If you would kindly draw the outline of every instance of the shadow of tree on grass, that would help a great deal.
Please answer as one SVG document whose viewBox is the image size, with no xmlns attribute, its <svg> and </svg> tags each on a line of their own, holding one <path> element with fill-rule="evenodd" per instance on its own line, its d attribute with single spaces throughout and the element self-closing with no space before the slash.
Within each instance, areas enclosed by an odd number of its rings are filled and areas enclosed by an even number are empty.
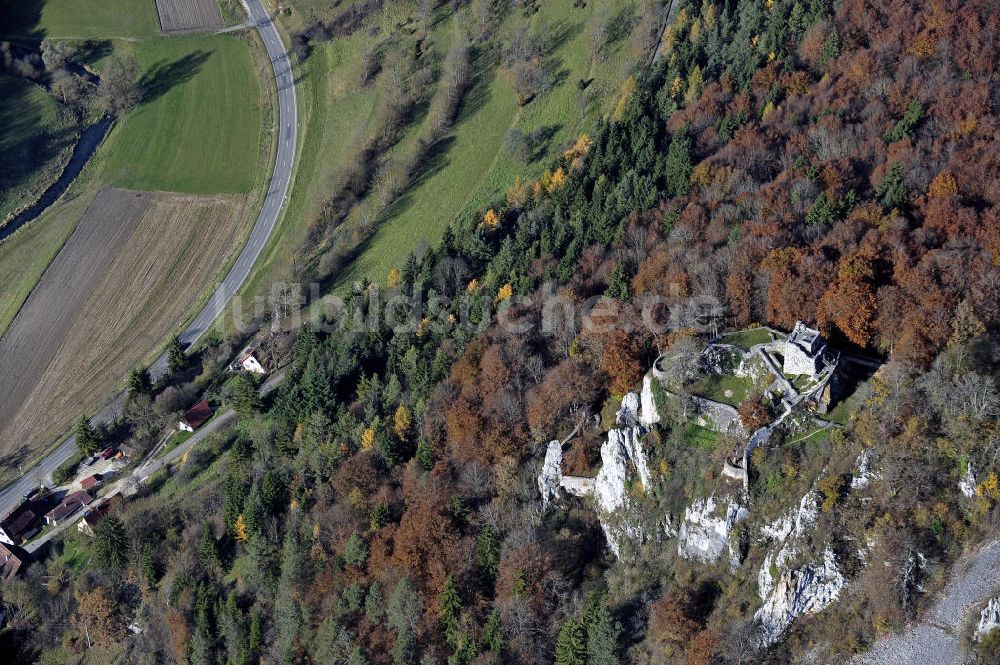
<svg viewBox="0 0 1000 665">
<path fill-rule="evenodd" d="M 143 92 L 142 104 L 148 103 L 157 99 L 174 87 L 188 81 L 196 75 L 202 66 L 211 56 L 213 51 L 198 50 L 172 62 L 160 61 L 154 64 L 140 79 L 140 87 Z"/>
</svg>

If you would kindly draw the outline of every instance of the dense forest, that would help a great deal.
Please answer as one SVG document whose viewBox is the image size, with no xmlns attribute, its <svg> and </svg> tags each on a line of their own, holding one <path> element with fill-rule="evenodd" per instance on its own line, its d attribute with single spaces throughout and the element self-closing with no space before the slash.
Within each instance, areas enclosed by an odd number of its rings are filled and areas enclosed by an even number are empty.
<svg viewBox="0 0 1000 665">
<path fill-rule="evenodd" d="M 402 309 L 435 300 L 439 306 L 401 313 L 416 325 L 395 327 L 370 312 L 378 286 L 359 283 L 347 301 L 352 314 L 301 329 L 287 350 L 288 368 L 277 392 L 262 398 L 242 384 L 222 391 L 240 412 L 238 426 L 168 483 L 191 483 L 168 497 L 153 488 L 99 523 L 90 559 L 74 568 L 57 552 L 2 589 L 11 624 L 1 650 L 16 662 L 71 662 L 95 646 L 118 645 L 121 663 L 553 664 L 798 662 L 807 652 L 819 663 L 855 654 L 920 614 L 955 555 L 1000 525 L 997 325 L 1000 320 L 1000 223 L 996 105 L 1000 99 L 996 8 L 988 0 L 885 3 L 868 0 L 683 1 L 663 35 L 661 57 L 623 82 L 617 107 L 596 132 L 577 138 L 538 180 L 518 180 L 494 206 L 454 222 L 441 245 L 417 252 L 388 279 Z M 542 510 L 536 480 L 547 440 L 566 437 L 637 385 L 655 357 L 702 334 L 702 310 L 674 318 L 659 310 L 657 326 L 639 325 L 641 302 L 654 294 L 667 310 L 690 301 L 719 303 L 721 330 L 763 324 L 788 331 L 798 319 L 817 326 L 833 345 L 886 363 L 866 385 L 849 424 L 816 445 L 774 445 L 755 461 L 751 524 L 765 524 L 795 505 L 812 486 L 823 496 L 809 551 L 833 550 L 853 583 L 819 615 L 800 617 L 780 642 L 762 646 L 751 637 L 763 547 L 748 536 L 741 566 L 681 559 L 668 538 L 651 538 L 614 557 L 595 514 L 584 502 L 566 501 Z M 648 435 L 657 469 L 656 486 L 635 490 L 649 522 L 680 514 L 692 500 L 716 491 L 725 447 L 692 447 L 670 413 Z M 496 312 L 535 322 L 552 293 L 581 308 L 597 295 L 618 325 L 587 328 L 574 316 L 551 329 L 512 330 Z M 567 452 L 567 472 L 594 475 L 603 430 L 584 426 Z M 867 488 L 851 489 L 852 466 L 864 450 L 879 471 Z M 957 488 L 971 467 L 980 481 L 971 498 Z"/>
</svg>

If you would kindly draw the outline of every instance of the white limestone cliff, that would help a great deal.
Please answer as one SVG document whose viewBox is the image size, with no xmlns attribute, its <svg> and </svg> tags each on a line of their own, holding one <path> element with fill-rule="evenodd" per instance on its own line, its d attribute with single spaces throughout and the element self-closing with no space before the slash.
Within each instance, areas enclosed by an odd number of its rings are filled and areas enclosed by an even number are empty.
<svg viewBox="0 0 1000 665">
<path fill-rule="evenodd" d="M 644 377 L 640 397 L 641 408 L 639 416 L 640 423 L 648 427 L 659 422 L 660 418 L 652 388 L 652 382 L 653 378 L 648 374 Z"/>
<path fill-rule="evenodd" d="M 539 491 L 542 497 L 543 507 L 548 505 L 548 503 L 558 497 L 562 476 L 561 469 L 562 449 L 560 440 L 554 440 L 549 442 L 542 468 L 537 480 Z"/>
<path fill-rule="evenodd" d="M 964 496 L 968 498 L 972 498 L 976 495 L 977 481 L 973 465 L 970 461 L 967 465 L 966 472 L 960 480 L 959 485 L 959 489 Z"/>
<path fill-rule="evenodd" d="M 837 564 L 835 554 L 827 547 L 822 562 L 810 563 L 796 569 L 780 571 L 776 579 L 772 576 L 771 562 L 765 560 L 761 575 L 765 580 L 761 587 L 763 604 L 753 616 L 760 627 L 759 643 L 766 645 L 774 643 L 795 619 L 804 614 L 813 614 L 820 611 L 836 600 L 846 584 L 846 579 Z"/>
<path fill-rule="evenodd" d="M 988 601 L 987 605 L 981 610 L 980 617 L 974 636 L 977 640 L 982 638 L 992 631 L 1000 628 L 1000 597 L 994 597 Z"/>
<path fill-rule="evenodd" d="M 678 536 L 678 553 L 681 557 L 706 563 L 716 562 L 724 553 L 729 552 L 731 561 L 735 560 L 738 565 L 738 554 L 731 541 L 731 535 L 735 525 L 747 519 L 748 512 L 740 500 L 734 498 L 726 508 L 724 514 L 718 514 L 722 503 L 717 502 L 714 495 L 694 502 L 686 508 Z"/>
</svg>

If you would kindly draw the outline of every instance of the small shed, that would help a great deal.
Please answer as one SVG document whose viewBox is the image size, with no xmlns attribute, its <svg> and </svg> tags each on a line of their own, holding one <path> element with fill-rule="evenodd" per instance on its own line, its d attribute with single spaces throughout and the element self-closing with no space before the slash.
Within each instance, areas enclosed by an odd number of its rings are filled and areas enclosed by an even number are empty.
<svg viewBox="0 0 1000 665">
<path fill-rule="evenodd" d="M 93 474 L 81 480 L 81 486 L 83 489 L 88 491 L 93 489 L 101 483 L 102 477 L 100 474 Z"/>
<path fill-rule="evenodd" d="M 214 412 L 208 403 L 207 399 L 203 399 L 197 403 L 185 412 L 183 417 L 178 424 L 178 428 L 184 431 L 193 432 L 199 427 L 212 417 Z"/>
</svg>

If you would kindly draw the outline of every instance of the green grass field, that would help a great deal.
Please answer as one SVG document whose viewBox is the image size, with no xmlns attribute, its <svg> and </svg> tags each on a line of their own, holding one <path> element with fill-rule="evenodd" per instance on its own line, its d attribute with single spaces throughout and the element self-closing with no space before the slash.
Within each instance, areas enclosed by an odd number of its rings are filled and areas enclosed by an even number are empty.
<svg viewBox="0 0 1000 665">
<path fill-rule="evenodd" d="M 139 39 L 159 35 L 159 24 L 153 0 L 0 0 L 0 15 L 5 18 L 0 24 L 0 36 L 10 38 L 24 38 L 83 39 L 106 38 Z"/>
<path fill-rule="evenodd" d="M 12 213 L 33 201 L 56 179 L 69 158 L 78 135 L 78 127 L 71 113 L 48 95 L 42 87 L 6 73 L 0 73 L 0 179 L 0 222 Z"/>
<path fill-rule="evenodd" d="M 248 192 L 253 188 L 258 167 L 262 119 L 260 86 L 247 45 L 234 35 L 150 39 L 134 46 L 143 67 L 148 99 L 127 116 L 109 139 L 106 179 L 115 186 L 136 189 L 204 193 Z"/>
</svg>

